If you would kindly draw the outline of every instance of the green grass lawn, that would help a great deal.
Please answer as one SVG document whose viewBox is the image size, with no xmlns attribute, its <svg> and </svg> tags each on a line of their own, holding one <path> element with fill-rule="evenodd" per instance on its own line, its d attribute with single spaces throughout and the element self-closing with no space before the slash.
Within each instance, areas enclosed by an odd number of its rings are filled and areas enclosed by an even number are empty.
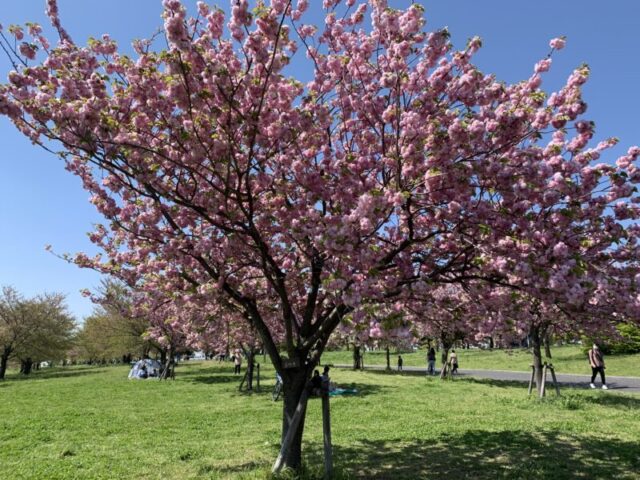
<svg viewBox="0 0 640 480">
<path fill-rule="evenodd" d="M 529 371 L 532 360 L 530 350 L 517 348 L 509 350 L 456 349 L 461 369 L 476 369 L 522 371 Z M 582 351 L 580 346 L 573 346 L 552 347 L 552 361 L 558 373 L 591 374 L 587 356 Z M 634 355 L 611 355 L 605 357 L 607 375 L 640 377 L 640 354 Z M 325 353 L 322 358 L 322 362 L 337 364 L 353 364 L 352 351 L 334 351 Z M 421 350 L 411 353 L 402 353 L 405 366 L 417 366 L 426 368 L 426 351 Z M 365 365 L 386 365 L 386 353 L 382 350 L 365 352 L 364 361 Z M 391 362 L 393 369 L 397 364 L 397 354 L 392 351 Z M 440 360 L 438 355 L 438 365 Z"/>
<path fill-rule="evenodd" d="M 127 381 L 127 367 L 53 369 L 36 372 L 32 378 L 20 379 L 13 375 L 0 385 L 0 479 L 182 479 L 265 478 L 278 450 L 282 403 L 270 400 L 273 371 L 267 369 L 264 392 L 251 395 L 239 393 L 231 364 L 202 362 L 179 365 L 175 381 Z M 335 467 L 339 478 L 375 479 L 468 478 L 599 478 L 640 479 L 640 424 L 637 420 L 640 397 L 609 392 L 564 389 L 563 397 L 538 400 L 527 397 L 525 387 L 509 383 L 463 379 L 449 381 L 406 375 L 341 370 L 332 372 L 334 381 L 343 386 L 355 386 L 361 394 L 331 399 Z M 320 401 L 314 398 L 309 404 L 303 453 L 311 478 L 321 478 L 322 444 Z"/>
</svg>

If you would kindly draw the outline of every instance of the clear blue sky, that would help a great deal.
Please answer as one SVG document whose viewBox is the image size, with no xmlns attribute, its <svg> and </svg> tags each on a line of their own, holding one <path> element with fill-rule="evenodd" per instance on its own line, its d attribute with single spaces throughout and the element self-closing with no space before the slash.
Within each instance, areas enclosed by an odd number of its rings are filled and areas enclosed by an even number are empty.
<svg viewBox="0 0 640 480">
<path fill-rule="evenodd" d="M 638 126 L 640 73 L 640 0 L 583 0 L 579 1 L 539 0 L 529 2 L 509 0 L 420 0 L 426 9 L 429 30 L 448 25 L 456 46 L 462 48 L 470 37 L 478 34 L 485 44 L 475 61 L 485 72 L 495 72 L 501 79 L 512 82 L 528 77 L 535 62 L 547 53 L 549 38 L 562 35 L 568 36 L 567 48 L 555 55 L 552 73 L 545 82 L 545 90 L 557 89 L 575 66 L 588 62 L 592 70 L 591 80 L 584 90 L 589 107 L 586 117 L 595 121 L 597 139 L 616 135 L 621 141 L 617 154 L 631 145 L 640 143 L 640 130 Z M 19 134 L 5 118 L 0 117 L 0 284 L 12 285 L 27 296 L 46 291 L 59 291 L 67 294 L 69 308 L 79 321 L 94 308 L 90 301 L 79 294 L 80 289 L 98 286 L 100 278 L 96 273 L 69 265 L 45 251 L 45 244 L 51 244 L 56 252 L 95 251 L 85 233 L 99 220 L 77 178 L 65 171 L 62 162 L 35 147 Z M 109 33 L 124 47 L 134 38 L 150 36 L 161 24 L 161 0 L 59 0 L 62 22 L 76 42 L 83 42 L 89 37 Z M 44 12 L 45 0 L 3 0 L 0 21 L 3 25 L 33 21 L 49 27 Z M 0 77 L 4 80 L 10 68 L 5 56 L 0 56 Z M 226 8 L 229 1 L 221 0 L 220 5 Z M 187 0 L 192 10 L 196 0 Z M 397 0 L 395 6 L 411 3 Z M 310 4 L 319 4 L 321 0 L 311 0 Z"/>
</svg>

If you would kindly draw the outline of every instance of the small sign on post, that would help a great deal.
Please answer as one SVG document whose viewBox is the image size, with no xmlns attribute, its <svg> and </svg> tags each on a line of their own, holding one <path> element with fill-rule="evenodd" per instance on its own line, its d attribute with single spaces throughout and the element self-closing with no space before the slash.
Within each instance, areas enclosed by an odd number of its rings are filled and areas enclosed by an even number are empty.
<svg viewBox="0 0 640 480">
<path fill-rule="evenodd" d="M 288 358 L 283 358 L 282 361 L 283 368 L 287 369 L 291 369 L 300 367 L 300 360 L 297 358 L 290 359 Z"/>
</svg>

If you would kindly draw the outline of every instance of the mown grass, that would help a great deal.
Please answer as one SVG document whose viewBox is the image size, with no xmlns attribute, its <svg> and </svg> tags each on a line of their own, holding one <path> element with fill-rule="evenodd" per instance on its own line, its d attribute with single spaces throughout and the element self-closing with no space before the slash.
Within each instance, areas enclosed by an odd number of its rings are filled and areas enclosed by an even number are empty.
<svg viewBox="0 0 640 480">
<path fill-rule="evenodd" d="M 273 372 L 267 368 L 264 392 L 251 395 L 237 392 L 239 378 L 231 375 L 232 365 L 207 362 L 179 365 L 175 382 L 127 381 L 127 367 L 55 369 L 38 372 L 32 378 L 23 380 L 13 376 L 0 385 L 0 479 L 242 479 L 266 477 L 278 450 L 282 403 L 270 400 Z M 343 386 L 353 386 L 361 392 L 355 396 L 332 398 L 332 430 L 337 478 L 382 479 L 459 478 L 640 478 L 640 424 L 637 420 L 640 397 L 599 391 L 565 390 L 563 397 L 540 401 L 528 398 L 524 387 L 502 382 L 461 379 L 450 381 L 380 372 L 339 371 L 332 371 L 334 381 Z M 310 401 L 305 433 L 304 454 L 308 478 L 321 478 L 322 444 L 320 402 L 316 399 Z"/>
<path fill-rule="evenodd" d="M 476 369 L 522 371 L 530 371 L 530 366 L 532 362 L 531 352 L 523 347 L 514 349 L 497 349 L 491 350 L 469 349 L 456 349 L 461 369 Z M 559 373 L 591 374 L 587 356 L 582 351 L 582 347 L 572 345 L 551 348 L 552 357 L 551 361 Z M 607 375 L 640 377 L 640 354 L 634 355 L 610 355 L 605 357 Z M 353 364 L 352 351 L 338 351 L 326 352 L 322 358 L 323 362 L 335 364 Z M 426 368 L 426 350 L 419 350 L 415 352 L 402 353 L 403 361 L 405 366 L 414 366 Z M 384 350 L 377 350 L 364 353 L 365 368 L 368 365 L 386 365 L 386 354 Z M 396 368 L 398 354 L 392 351 L 391 358 L 391 367 Z M 438 365 L 440 360 L 438 355 Z"/>
</svg>

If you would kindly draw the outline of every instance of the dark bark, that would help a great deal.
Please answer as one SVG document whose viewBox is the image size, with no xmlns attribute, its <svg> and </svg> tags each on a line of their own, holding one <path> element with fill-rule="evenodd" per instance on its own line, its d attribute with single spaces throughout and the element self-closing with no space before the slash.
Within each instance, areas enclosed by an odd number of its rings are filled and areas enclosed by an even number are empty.
<svg viewBox="0 0 640 480">
<path fill-rule="evenodd" d="M 175 378 L 175 372 L 174 357 L 175 355 L 172 348 L 170 347 L 166 350 L 162 349 L 161 354 L 161 359 L 163 359 L 162 363 L 163 367 L 160 373 L 160 379 L 165 380 L 169 378 Z"/>
<path fill-rule="evenodd" d="M 544 337 L 544 344 L 545 354 L 546 358 L 551 359 L 552 359 L 552 356 L 550 348 L 550 335 L 547 333 Z"/>
<path fill-rule="evenodd" d="M 390 361 L 390 350 L 388 345 L 387 344 L 386 351 L 386 366 L 387 370 L 391 370 Z"/>
<path fill-rule="evenodd" d="M 247 390 L 252 391 L 253 389 L 254 368 L 255 366 L 255 350 L 252 348 L 250 348 L 247 353 L 248 366 L 247 367 Z"/>
<path fill-rule="evenodd" d="M 489 344 L 489 349 L 494 349 L 494 340 L 492 336 L 490 336 L 489 338 L 488 336 Z"/>
<path fill-rule="evenodd" d="M 163 366 L 164 365 L 167 363 L 167 351 L 164 349 L 163 348 L 160 352 L 160 362 Z"/>
<path fill-rule="evenodd" d="M 530 331 L 529 338 L 532 353 L 534 372 L 534 377 L 537 391 L 539 396 L 541 391 L 542 385 L 543 370 L 542 353 L 541 346 L 542 348 L 542 339 L 540 326 L 533 326 Z"/>
<path fill-rule="evenodd" d="M 354 343 L 353 354 L 353 369 L 356 370 L 362 369 L 362 361 L 361 346 L 359 345 L 355 345 Z"/>
<path fill-rule="evenodd" d="M 286 369 L 283 376 L 283 423 L 282 428 L 281 445 L 289 433 L 290 425 L 300 402 L 303 411 L 299 422 L 295 427 L 291 441 L 287 448 L 280 451 L 279 464 L 274 465 L 274 470 L 278 471 L 281 469 L 290 469 L 294 471 L 299 471 L 302 461 L 302 438 L 304 430 L 307 398 L 303 393 L 305 392 L 310 375 L 311 370 L 308 366 Z"/>
<path fill-rule="evenodd" d="M 33 360 L 29 357 L 25 359 L 22 359 L 21 362 L 20 373 L 25 375 L 29 375 L 31 372 L 33 365 Z"/>
<path fill-rule="evenodd" d="M 3 380 L 5 377 L 9 357 L 11 353 L 11 350 L 5 347 L 1 356 L 0 357 L 0 380 Z"/>
<path fill-rule="evenodd" d="M 441 350 L 441 364 L 444 366 L 447 362 L 449 347 L 447 347 L 443 346 L 443 347 Z"/>
<path fill-rule="evenodd" d="M 449 350 L 452 348 L 454 342 L 449 338 L 445 335 L 444 334 L 441 338 L 441 362 L 443 366 L 447 363 Z"/>
</svg>

